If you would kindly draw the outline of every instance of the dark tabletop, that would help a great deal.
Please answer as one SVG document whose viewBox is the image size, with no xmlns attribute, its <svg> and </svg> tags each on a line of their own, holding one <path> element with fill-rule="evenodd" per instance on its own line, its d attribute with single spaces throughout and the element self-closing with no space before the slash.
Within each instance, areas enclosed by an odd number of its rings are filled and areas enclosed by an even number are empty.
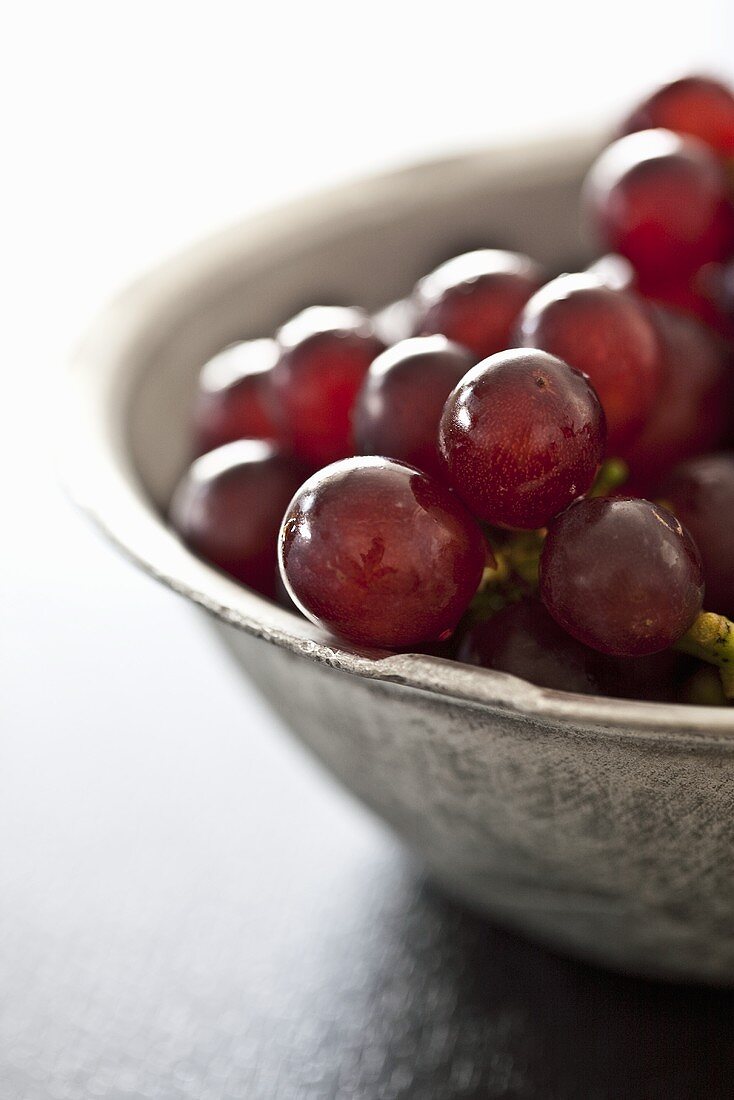
<svg viewBox="0 0 734 1100">
<path fill-rule="evenodd" d="M 279 727 L 190 608 L 119 560 L 59 507 L 55 559 L 65 583 L 34 582 L 3 595 L 11 613 L 4 654 L 0 787 L 0 1100 L 235 1100 L 492 1097 L 579 1100 L 729 1097 L 734 1090 L 734 998 L 726 991 L 667 987 L 592 970 L 531 945 L 444 900 L 385 830 L 331 783 Z"/>
</svg>

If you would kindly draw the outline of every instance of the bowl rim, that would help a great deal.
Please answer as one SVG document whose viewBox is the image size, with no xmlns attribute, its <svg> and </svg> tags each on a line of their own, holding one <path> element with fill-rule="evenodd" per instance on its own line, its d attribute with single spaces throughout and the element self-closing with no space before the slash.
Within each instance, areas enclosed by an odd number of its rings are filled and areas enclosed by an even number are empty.
<svg viewBox="0 0 734 1100">
<path fill-rule="evenodd" d="M 334 232 L 362 217 L 368 221 L 376 204 L 394 208 L 415 200 L 416 191 L 451 193 L 466 177 L 505 184 L 519 170 L 542 169 L 546 178 L 569 176 L 574 165 L 586 164 L 600 144 L 598 133 L 509 144 L 413 164 L 339 185 L 293 201 L 214 234 L 165 261 L 124 290 L 96 318 L 70 361 L 64 394 L 63 435 L 58 445 L 62 484 L 75 503 L 124 554 L 152 576 L 200 606 L 221 621 L 299 655 L 378 683 L 402 685 L 479 707 L 512 712 L 531 721 L 639 737 L 721 742 L 734 740 L 734 714 L 729 708 L 653 703 L 567 693 L 538 687 L 510 674 L 474 667 L 432 656 L 364 650 L 335 639 L 316 626 L 247 589 L 190 553 L 170 530 L 147 493 L 134 466 L 127 431 L 128 406 L 144 350 L 171 331 L 183 309 L 196 307 L 205 286 L 212 295 L 226 274 L 264 251 L 286 255 L 289 244 L 318 236 L 326 218 Z"/>
</svg>

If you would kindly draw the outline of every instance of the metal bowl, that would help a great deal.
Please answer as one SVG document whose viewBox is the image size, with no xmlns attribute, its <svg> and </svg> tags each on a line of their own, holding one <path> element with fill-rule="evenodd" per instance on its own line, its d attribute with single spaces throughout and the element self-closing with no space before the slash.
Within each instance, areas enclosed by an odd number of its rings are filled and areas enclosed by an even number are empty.
<svg viewBox="0 0 734 1100">
<path fill-rule="evenodd" d="M 357 302 L 376 308 L 406 292 L 418 276 L 456 251 L 486 243 L 524 249 L 556 269 L 582 261 L 587 253 L 577 231 L 579 183 L 598 143 L 585 139 L 500 149 L 425 164 L 335 189 L 242 225 L 203 243 L 139 281 L 111 306 L 92 328 L 72 366 L 65 477 L 73 496 L 119 547 L 150 573 L 205 609 L 248 675 L 301 739 L 344 785 L 394 828 L 445 888 L 505 923 L 578 956 L 644 974 L 727 983 L 734 980 L 734 723 L 731 711 L 577 696 L 537 688 L 516 678 L 425 656 L 370 653 L 347 646 L 238 585 L 191 555 L 167 528 L 160 513 L 186 460 L 189 407 L 197 370 L 209 355 L 234 338 L 266 334 L 296 309 L 313 302 Z"/>
</svg>

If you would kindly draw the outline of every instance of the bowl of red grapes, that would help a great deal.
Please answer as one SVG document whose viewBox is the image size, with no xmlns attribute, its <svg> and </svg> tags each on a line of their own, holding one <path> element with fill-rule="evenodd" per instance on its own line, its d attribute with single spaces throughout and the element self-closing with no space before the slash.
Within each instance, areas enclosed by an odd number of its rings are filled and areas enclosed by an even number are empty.
<svg viewBox="0 0 734 1100">
<path fill-rule="evenodd" d="M 727 158 L 734 160 L 734 100 L 699 81 L 669 87 L 637 110 L 591 166 L 580 203 L 602 254 L 582 271 L 554 273 L 528 254 L 482 247 L 451 257 L 420 279 L 409 297 L 374 315 L 359 306 L 309 305 L 269 337 L 234 343 L 204 364 L 193 406 L 193 447 L 198 456 L 178 485 L 169 509 L 170 523 L 193 552 L 268 598 L 278 598 L 341 641 L 369 648 L 401 651 L 436 647 L 447 658 L 511 673 L 542 686 L 566 691 L 727 705 L 734 694 L 734 476 L 734 212 Z M 693 657 L 677 668 L 670 650 Z"/>
<path fill-rule="evenodd" d="M 584 956 L 651 973 L 719 979 L 734 976 L 734 948 L 723 927 L 734 918 L 731 827 L 734 702 L 734 93 L 717 78 L 690 75 L 656 89 L 604 135 L 478 152 L 346 185 L 221 235 L 146 279 L 105 317 L 81 353 L 76 372 L 95 428 L 94 457 L 79 432 L 75 493 L 115 539 L 147 569 L 204 607 L 253 680 L 295 732 L 341 781 L 405 837 L 444 886 L 502 919 Z"/>
</svg>

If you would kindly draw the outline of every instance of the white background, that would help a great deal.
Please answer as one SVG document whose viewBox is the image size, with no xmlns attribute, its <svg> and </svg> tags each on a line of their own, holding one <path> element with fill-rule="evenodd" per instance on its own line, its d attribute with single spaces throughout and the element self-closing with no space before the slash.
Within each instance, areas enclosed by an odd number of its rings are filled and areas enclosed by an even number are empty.
<svg viewBox="0 0 734 1100">
<path fill-rule="evenodd" d="M 46 946 L 90 911 L 112 921 L 122 892 L 130 925 L 161 888 L 161 867 L 175 865 L 184 877 L 240 827 L 235 777 L 251 752 L 267 753 L 273 787 L 296 783 L 301 762 L 288 744 L 270 736 L 272 721 L 186 606 L 123 563 L 85 527 L 56 491 L 52 439 L 62 442 L 70 427 L 59 420 L 58 390 L 67 353 L 95 310 L 125 282 L 169 252 L 216 227 L 325 182 L 448 149 L 604 124 L 657 80 L 684 70 L 706 68 L 733 74 L 734 17 L 728 0 L 703 0 L 694 6 L 615 0 L 613 5 L 476 2 L 269 3 L 76 2 L 15 4 L 0 34 L 0 90 L 3 118 L 0 350 L 0 447 L 3 451 L 0 538 L 0 913 L 0 971 L 27 948 L 26 927 Z M 355 813 L 353 834 L 341 829 L 333 844 L 356 851 L 370 825 Z M 54 998 L 35 969 L 22 984 L 20 999 Z M 314 814 L 328 814 L 339 797 L 327 784 Z M 262 733 L 255 746 L 242 742 L 247 728 Z"/>
</svg>

